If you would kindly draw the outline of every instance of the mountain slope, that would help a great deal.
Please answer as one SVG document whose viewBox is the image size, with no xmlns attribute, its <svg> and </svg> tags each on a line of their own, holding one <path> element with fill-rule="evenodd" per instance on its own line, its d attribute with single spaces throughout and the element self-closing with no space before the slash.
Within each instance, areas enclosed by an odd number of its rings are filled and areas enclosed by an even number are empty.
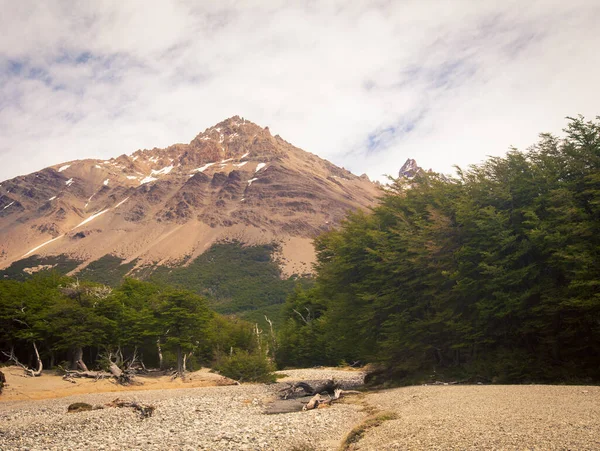
<svg viewBox="0 0 600 451">
<path fill-rule="evenodd" d="M 176 144 L 164 149 L 141 150 L 104 161 L 91 159 L 71 161 L 0 183 L 0 267 L 4 268 L 17 261 L 34 255 L 47 256 L 60 255 L 80 262 L 75 272 L 108 254 L 118 257 L 131 266 L 178 265 L 191 261 L 217 241 L 232 240 L 247 244 L 279 243 L 279 258 L 287 274 L 308 272 L 314 257 L 311 241 L 314 236 L 338 223 L 348 211 L 373 206 L 379 193 L 378 187 L 365 176 L 359 177 L 316 156 L 293 146 L 278 136 L 272 136 L 269 130 L 236 116 L 207 129 L 188 144 Z"/>
</svg>

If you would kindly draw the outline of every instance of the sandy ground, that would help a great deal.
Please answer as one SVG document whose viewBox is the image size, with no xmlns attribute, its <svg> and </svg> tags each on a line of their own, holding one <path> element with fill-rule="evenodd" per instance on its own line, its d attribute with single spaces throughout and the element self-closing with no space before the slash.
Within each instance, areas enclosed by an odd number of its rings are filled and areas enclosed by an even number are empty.
<svg viewBox="0 0 600 451">
<path fill-rule="evenodd" d="M 395 412 L 398 417 L 370 430 L 354 449 L 367 450 L 600 450 L 600 386 L 568 386 L 522 385 L 518 386 L 420 386 L 387 390 L 367 395 L 364 400 L 380 410 Z"/>
<path fill-rule="evenodd" d="M 116 392 L 124 392 L 144 390 L 156 390 L 190 388 L 230 385 L 234 382 L 215 373 L 211 373 L 207 368 L 188 374 L 185 380 L 177 379 L 173 380 L 168 376 L 136 376 L 139 385 L 122 386 L 115 383 L 111 380 L 105 379 L 96 381 L 92 379 L 74 379 L 74 382 L 65 381 L 53 371 L 45 371 L 41 377 L 33 378 L 24 376 L 23 370 L 15 366 L 1 368 L 8 382 L 0 396 L 0 403 L 8 401 L 25 400 L 37 400 L 53 398 L 60 398 L 73 395 L 93 393 Z"/>
</svg>

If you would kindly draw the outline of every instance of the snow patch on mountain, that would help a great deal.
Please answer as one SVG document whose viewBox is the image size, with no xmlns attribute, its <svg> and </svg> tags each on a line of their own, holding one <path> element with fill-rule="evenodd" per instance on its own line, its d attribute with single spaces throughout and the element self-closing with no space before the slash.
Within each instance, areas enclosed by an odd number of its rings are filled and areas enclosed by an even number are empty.
<svg viewBox="0 0 600 451">
<path fill-rule="evenodd" d="M 144 184 L 158 180 L 157 178 L 151 176 L 147 176 L 140 181 L 140 185 Z"/>
<path fill-rule="evenodd" d="M 204 172 L 206 169 L 215 164 L 215 162 L 210 162 L 212 163 L 208 163 L 201 167 L 194 169 L 194 172 Z"/>
<path fill-rule="evenodd" d="M 89 222 L 103 214 L 110 210 L 110 208 L 99 212 L 91 216 L 83 221 L 72 229 L 72 230 L 77 228 Z"/>
<path fill-rule="evenodd" d="M 170 173 L 174 167 L 173 165 L 169 165 L 171 166 L 167 166 L 159 170 L 153 170 L 151 171 L 151 175 L 165 175 Z"/>
<path fill-rule="evenodd" d="M 29 255 L 35 251 L 46 245 L 63 237 L 64 235 L 64 234 L 45 242 L 38 246 L 32 249 L 22 256 L 21 258 L 23 258 Z"/>
</svg>

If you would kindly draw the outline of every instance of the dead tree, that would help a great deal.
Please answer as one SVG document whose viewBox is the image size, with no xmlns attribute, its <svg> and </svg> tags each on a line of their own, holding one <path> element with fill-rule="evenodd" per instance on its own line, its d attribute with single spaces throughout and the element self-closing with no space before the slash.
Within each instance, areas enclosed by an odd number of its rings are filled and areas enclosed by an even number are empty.
<svg viewBox="0 0 600 451">
<path fill-rule="evenodd" d="M 89 370 L 83 359 L 83 347 L 73 347 L 71 353 L 70 370 L 80 370 L 85 372 L 89 371 Z"/>
<path fill-rule="evenodd" d="M 135 352 L 129 365 L 123 370 L 113 361 L 113 354 L 109 352 L 106 357 L 108 365 L 108 371 L 90 371 L 66 370 L 61 367 L 58 367 L 64 372 L 63 379 L 70 381 L 75 378 L 91 378 L 97 380 L 111 378 L 121 385 L 129 385 L 134 383 L 135 370 L 131 369 L 137 358 Z M 117 355 L 117 361 L 119 358 Z"/>
<path fill-rule="evenodd" d="M 135 362 L 136 357 L 135 353 L 129 366 L 124 370 L 119 367 L 113 360 L 113 355 L 109 351 L 107 358 L 109 366 L 109 370 L 112 375 L 120 385 L 129 385 L 133 382 L 134 372 L 131 368 L 131 364 Z M 119 354 L 117 354 L 117 361 L 122 361 L 122 356 L 119 349 Z"/>
<path fill-rule="evenodd" d="M 163 355 L 161 345 L 160 338 L 158 338 L 156 344 L 157 342 L 157 351 L 159 362 L 159 369 L 163 370 Z"/>
<path fill-rule="evenodd" d="M 270 329 L 269 342 L 269 348 L 271 348 L 267 350 L 267 354 L 270 354 L 270 357 L 274 360 L 277 353 L 277 340 L 272 321 L 265 315 L 264 316 L 265 319 L 269 325 Z"/>
<path fill-rule="evenodd" d="M 36 358 L 37 364 L 37 370 L 31 369 L 21 363 L 14 354 L 14 348 L 11 348 L 10 354 L 3 351 L 1 352 L 18 366 L 24 370 L 25 374 L 31 377 L 38 377 L 42 375 L 43 365 L 35 342 L 33 342 L 33 346 Z"/>
</svg>

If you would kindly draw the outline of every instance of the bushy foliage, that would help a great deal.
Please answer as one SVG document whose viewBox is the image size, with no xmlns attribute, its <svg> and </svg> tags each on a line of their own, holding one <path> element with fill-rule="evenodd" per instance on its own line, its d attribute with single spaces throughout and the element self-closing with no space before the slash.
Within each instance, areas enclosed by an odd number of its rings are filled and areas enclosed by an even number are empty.
<svg viewBox="0 0 600 451">
<path fill-rule="evenodd" d="M 41 266 L 51 267 L 54 272 L 65 274 L 73 270 L 82 263 L 80 261 L 69 258 L 65 255 L 51 256 L 45 256 L 33 255 L 14 262 L 8 267 L 0 271 L 0 279 L 8 279 L 21 281 L 31 278 L 32 274 L 25 271 L 23 269 Z"/>
<path fill-rule="evenodd" d="M 127 273 L 135 267 L 137 259 L 123 265 L 123 259 L 113 255 L 108 254 L 92 262 L 76 275 L 81 279 L 95 282 L 115 287 L 119 286 L 123 281 Z"/>
<path fill-rule="evenodd" d="M 257 382 L 264 383 L 275 382 L 276 378 L 274 372 L 275 368 L 272 362 L 268 359 L 266 355 L 258 350 L 251 352 L 246 350 L 236 349 L 230 354 L 223 354 L 218 357 L 213 367 L 216 371 L 225 376 L 240 382 Z"/>
<path fill-rule="evenodd" d="M 207 299 L 211 308 L 222 314 L 235 314 L 249 321 L 266 326 L 265 315 L 278 324 L 282 304 L 298 282 L 303 282 L 306 278 L 295 276 L 284 278 L 275 257 L 277 249 L 276 244 L 269 244 L 246 246 L 236 241 L 216 243 L 205 252 L 186 265 L 175 268 L 163 266 L 138 268 L 132 272 L 135 277 L 162 286 L 173 286 L 194 292 Z M 117 288 L 123 282 L 136 265 L 136 260 L 123 265 L 122 259 L 113 255 L 106 255 L 92 262 L 76 275 L 79 279 L 106 285 Z M 64 274 L 76 268 L 81 262 L 69 259 L 65 256 L 47 257 L 32 256 L 14 263 L 8 268 L 0 272 L 0 276 L 15 280 L 25 280 L 31 277 L 23 268 L 45 265 L 53 266 L 53 270 Z"/>
<path fill-rule="evenodd" d="M 379 362 L 399 374 L 458 368 L 495 380 L 512 381 L 600 378 L 600 122 L 587 122 L 580 118 L 570 120 L 563 140 L 545 134 L 528 152 L 511 151 L 503 158 L 491 158 L 481 165 L 459 172 L 458 178 L 448 180 L 435 174 L 422 174 L 408 189 L 398 180 L 383 194 L 381 204 L 370 214 L 352 214 L 340 228 L 316 239 L 318 259 L 316 286 L 310 302 L 320 314 L 315 325 L 301 321 L 295 311 L 303 309 L 298 297 L 290 297 L 282 340 L 311 352 L 296 359 L 321 361 L 324 343 L 328 343 L 327 358 L 334 363 L 340 359 Z M 321 346 L 304 345 L 308 338 Z"/>
<path fill-rule="evenodd" d="M 174 366 L 181 371 L 186 361 L 188 369 L 210 363 L 215 354 L 231 347 L 242 349 L 252 349 L 256 346 L 251 324 L 240 320 L 217 315 L 208 308 L 206 299 L 189 291 L 128 279 L 115 289 L 96 283 L 75 280 L 53 272 L 36 275 L 26 281 L 0 280 L 0 349 L 6 351 L 13 349 L 21 361 L 28 361 L 33 351 L 32 343 L 36 343 L 46 367 L 52 367 L 57 362 L 66 360 L 73 368 L 80 357 L 90 364 L 100 365 L 107 355 L 117 358 L 131 359 L 134 355 L 149 365 L 159 366 L 161 354 L 163 367 Z"/>
</svg>

